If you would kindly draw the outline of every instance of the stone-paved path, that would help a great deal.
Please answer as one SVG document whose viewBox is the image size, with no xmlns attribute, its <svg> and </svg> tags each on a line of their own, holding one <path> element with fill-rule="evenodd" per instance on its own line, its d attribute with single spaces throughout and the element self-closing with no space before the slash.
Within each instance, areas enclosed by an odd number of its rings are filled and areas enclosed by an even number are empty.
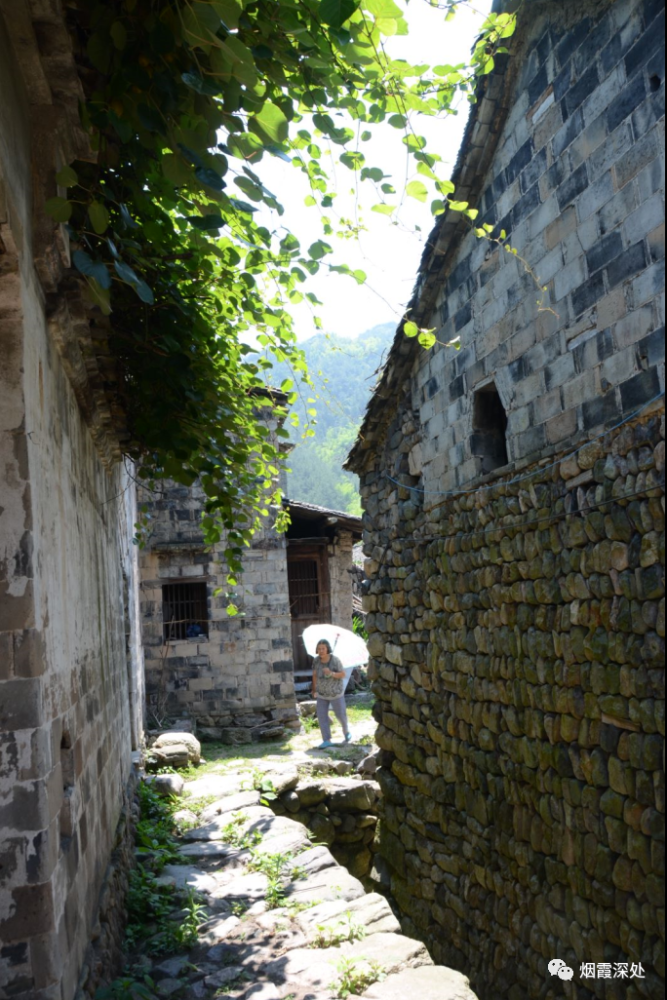
<svg viewBox="0 0 667 1000">
<path fill-rule="evenodd" d="M 187 954 L 153 962 L 151 972 L 159 995 L 208 1000 L 324 1000 L 365 997 L 377 1000 L 477 1000 L 464 975 L 433 964 L 423 944 L 403 936 L 387 901 L 379 894 L 366 894 L 361 883 L 336 862 L 326 846 L 313 846 L 304 825 L 274 813 L 261 802 L 260 792 L 249 788 L 248 773 L 227 771 L 223 774 L 210 773 L 185 785 L 183 805 L 206 796 L 209 805 L 199 811 L 198 824 L 183 832 L 182 863 L 167 866 L 161 877 L 185 892 L 191 886 L 203 897 L 208 918 L 200 929 L 200 943 Z M 295 763 L 262 762 L 261 770 L 268 773 L 278 791 L 294 786 L 298 778 Z M 261 870 L 267 859 L 275 863 L 276 855 L 287 857 L 282 899 L 272 899 L 270 878 Z M 255 842 L 250 850 L 243 846 L 250 840 Z M 231 828 L 236 847 L 229 842 Z"/>
</svg>

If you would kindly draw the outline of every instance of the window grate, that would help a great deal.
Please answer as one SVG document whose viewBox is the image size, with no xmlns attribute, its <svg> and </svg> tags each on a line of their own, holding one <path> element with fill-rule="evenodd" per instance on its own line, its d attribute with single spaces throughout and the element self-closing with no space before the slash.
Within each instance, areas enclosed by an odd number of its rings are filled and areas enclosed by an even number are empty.
<svg viewBox="0 0 667 1000">
<path fill-rule="evenodd" d="M 307 615 L 316 615 L 319 611 L 320 601 L 318 571 L 318 561 L 314 559 L 299 559 L 288 564 L 288 581 L 291 611 L 292 615 L 296 617 Z"/>
<path fill-rule="evenodd" d="M 163 614 L 163 641 L 176 641 L 198 636 L 208 636 L 208 599 L 206 583 L 196 582 L 164 584 L 162 588 Z"/>
</svg>

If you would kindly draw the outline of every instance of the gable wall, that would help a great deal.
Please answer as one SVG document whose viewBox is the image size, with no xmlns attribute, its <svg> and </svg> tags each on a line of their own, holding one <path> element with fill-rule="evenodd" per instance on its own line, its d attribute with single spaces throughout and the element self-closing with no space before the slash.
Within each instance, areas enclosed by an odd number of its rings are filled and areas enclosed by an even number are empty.
<svg viewBox="0 0 667 1000">
<path fill-rule="evenodd" d="M 458 250 L 427 324 L 444 343 L 460 337 L 460 352 L 438 346 L 416 360 L 412 401 L 423 425 L 422 465 L 425 489 L 446 491 L 471 482 L 483 469 L 471 450 L 473 392 L 494 379 L 508 417 L 509 461 L 524 461 L 584 438 L 632 413 L 664 388 L 664 4 L 623 0 L 610 5 L 586 4 L 585 18 L 578 17 L 582 4 L 552 3 L 531 4 L 532 28 L 521 52 L 510 59 L 509 72 L 518 75 L 496 154 L 479 199 L 480 219 L 505 230 L 520 259 L 469 233 Z"/>
</svg>

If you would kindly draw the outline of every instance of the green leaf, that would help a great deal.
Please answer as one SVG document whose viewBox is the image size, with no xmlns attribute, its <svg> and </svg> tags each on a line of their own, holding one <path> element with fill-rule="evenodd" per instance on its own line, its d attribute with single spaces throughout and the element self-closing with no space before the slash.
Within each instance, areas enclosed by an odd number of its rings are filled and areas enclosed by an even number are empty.
<svg viewBox="0 0 667 1000">
<path fill-rule="evenodd" d="M 116 49 L 123 50 L 127 43 L 127 31 L 122 21 L 115 21 L 110 28 L 110 34 Z"/>
<path fill-rule="evenodd" d="M 407 119 L 404 115 L 398 114 L 394 114 L 389 117 L 388 122 L 392 127 L 400 129 L 404 129 L 407 124 Z"/>
<path fill-rule="evenodd" d="M 152 291 L 143 279 L 139 278 L 132 268 L 128 265 L 121 261 L 114 261 L 114 267 L 119 277 L 124 281 L 132 286 L 140 299 L 147 304 L 151 305 L 154 304 L 154 296 Z"/>
<path fill-rule="evenodd" d="M 88 295 L 92 303 L 100 309 L 104 315 L 110 315 L 111 311 L 110 298 L 110 293 L 108 289 L 102 288 L 94 277 L 86 277 Z"/>
<path fill-rule="evenodd" d="M 373 15 L 377 18 L 390 18 L 397 19 L 403 17 L 403 11 L 391 0 L 363 0 L 363 8 Z"/>
<path fill-rule="evenodd" d="M 314 260 L 318 260 L 324 257 L 328 253 L 332 253 L 332 247 L 323 241 L 319 240 L 310 246 L 308 252 L 310 257 Z"/>
<path fill-rule="evenodd" d="M 288 121 L 282 110 L 276 105 L 269 101 L 266 101 L 260 112 L 250 119 L 250 126 L 256 126 L 262 135 L 266 136 L 271 142 L 281 143 L 286 141 L 288 137 Z"/>
<path fill-rule="evenodd" d="M 239 19 L 243 11 L 243 4 L 238 0 L 212 0 L 212 6 L 227 29 L 237 29 L 239 24 Z"/>
<path fill-rule="evenodd" d="M 319 6 L 319 19 L 324 24 L 335 28 L 339 28 L 352 16 L 359 6 L 358 0 L 322 0 Z"/>
<path fill-rule="evenodd" d="M 366 273 L 359 269 L 352 272 L 353 276 L 358 284 L 364 284 L 367 279 Z"/>
<path fill-rule="evenodd" d="M 80 273 L 86 276 L 95 278 L 99 285 L 103 289 L 109 289 L 111 285 L 111 276 L 106 266 L 102 261 L 94 260 L 84 251 L 76 250 L 71 258 L 74 265 Z"/>
<path fill-rule="evenodd" d="M 225 225 L 225 221 L 221 215 L 217 214 L 207 214 L 203 216 L 191 215 L 186 217 L 194 228 L 203 231 L 217 230 L 221 228 Z"/>
<path fill-rule="evenodd" d="M 469 204 L 468 202 L 449 200 L 448 202 L 448 206 L 451 211 L 458 212 L 463 212 L 467 209 Z"/>
<path fill-rule="evenodd" d="M 437 341 L 433 331 L 421 330 L 418 336 L 418 341 L 420 345 L 427 350 L 431 349 Z"/>
<path fill-rule="evenodd" d="M 405 336 L 411 338 L 417 337 L 419 333 L 419 329 L 416 323 L 412 321 L 406 321 L 403 327 L 403 331 Z"/>
<path fill-rule="evenodd" d="M 71 217 L 73 209 L 71 202 L 64 198 L 57 196 L 49 199 L 45 202 L 44 207 L 46 213 L 57 222 L 62 223 L 68 222 Z"/>
<path fill-rule="evenodd" d="M 71 166 L 64 166 L 56 175 L 56 180 L 57 184 L 63 187 L 68 188 L 78 185 L 78 175 Z"/>
<path fill-rule="evenodd" d="M 211 96 L 217 96 L 221 94 L 221 86 L 213 82 L 206 81 L 198 75 L 192 72 L 182 73 L 181 78 L 186 85 L 197 93 L 202 95 Z"/>
<path fill-rule="evenodd" d="M 396 210 L 396 206 L 392 206 L 383 203 L 374 205 L 371 210 L 380 214 L 388 215 L 392 215 L 395 210 Z"/>
<path fill-rule="evenodd" d="M 106 208 L 101 202 L 93 201 L 88 208 L 88 214 L 93 228 L 97 234 L 101 235 L 106 231 L 109 225 L 109 214 Z"/>
<path fill-rule="evenodd" d="M 221 191 L 227 186 L 224 181 L 220 176 L 217 171 L 209 167 L 202 166 L 195 168 L 195 177 L 203 184 L 216 190 Z"/>
<path fill-rule="evenodd" d="M 422 202 L 426 201 L 428 194 L 427 188 L 421 181 L 413 180 L 406 185 L 406 194 Z"/>
</svg>

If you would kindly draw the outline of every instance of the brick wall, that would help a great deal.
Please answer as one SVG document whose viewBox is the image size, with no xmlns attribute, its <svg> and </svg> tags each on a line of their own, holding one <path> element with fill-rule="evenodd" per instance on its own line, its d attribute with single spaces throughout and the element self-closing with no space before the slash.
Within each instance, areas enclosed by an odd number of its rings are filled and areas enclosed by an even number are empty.
<svg viewBox="0 0 667 1000">
<path fill-rule="evenodd" d="M 437 337 L 446 343 L 460 336 L 460 352 L 438 347 L 417 359 L 412 399 L 425 431 L 419 461 L 425 488 L 448 490 L 467 483 L 483 469 L 471 446 L 474 393 L 493 379 L 509 419 L 507 442 L 510 461 L 525 460 L 549 447 L 560 446 L 632 412 L 664 388 L 664 4 L 623 0 L 612 4 L 546 3 L 529 5 L 530 33 L 520 54 L 509 57 L 508 72 L 515 75 L 506 104 L 509 108 L 491 167 L 475 198 L 482 220 L 507 231 L 508 241 L 534 272 L 527 275 L 522 261 L 469 233 L 458 248 L 425 326 L 437 328 Z M 503 102 L 499 101 L 493 112 L 502 120 Z M 543 310 L 537 306 L 545 285 Z"/>
</svg>

